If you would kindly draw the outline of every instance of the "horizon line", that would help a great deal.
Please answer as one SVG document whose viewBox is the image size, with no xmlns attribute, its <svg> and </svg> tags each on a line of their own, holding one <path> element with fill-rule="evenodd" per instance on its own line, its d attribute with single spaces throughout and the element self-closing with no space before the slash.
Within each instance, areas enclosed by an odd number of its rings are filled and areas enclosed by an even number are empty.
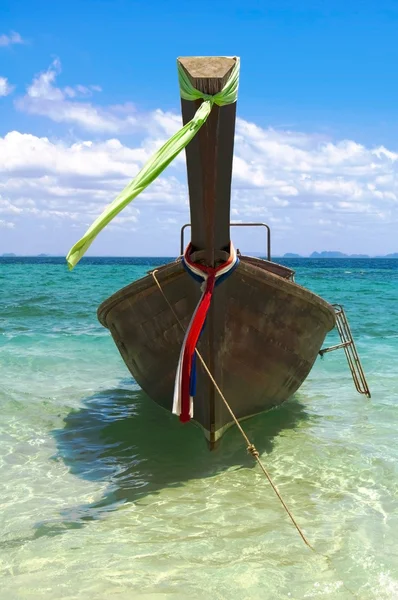
<svg viewBox="0 0 398 600">
<path fill-rule="evenodd" d="M 323 256 L 321 251 L 318 256 L 306 255 L 291 255 L 295 253 L 276 254 L 272 258 L 293 259 L 343 259 L 347 258 L 356 259 L 389 258 L 398 258 L 398 252 L 394 252 L 383 255 L 362 255 L 359 253 L 350 254 L 340 253 L 343 255 L 337 256 Z M 81 258 L 81 260 L 101 258 L 161 258 L 174 260 L 180 256 L 172 255 L 149 254 L 135 255 L 112 255 L 101 254 L 97 255 L 87 255 Z M 65 255 L 40 253 L 38 254 L 17 254 L 12 252 L 0 254 L 0 258 L 62 258 L 66 260 Z M 264 256 L 260 253 L 251 253 L 243 254 L 243 256 L 254 256 L 260 258 Z M 290 256 L 285 255 L 290 254 Z"/>
</svg>

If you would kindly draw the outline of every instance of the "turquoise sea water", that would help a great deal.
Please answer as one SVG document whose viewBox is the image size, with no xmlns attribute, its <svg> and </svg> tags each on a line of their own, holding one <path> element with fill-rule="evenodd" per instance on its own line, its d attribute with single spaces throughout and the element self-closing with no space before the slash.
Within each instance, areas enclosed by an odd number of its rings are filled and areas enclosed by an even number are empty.
<svg viewBox="0 0 398 600">
<path fill-rule="evenodd" d="M 128 373 L 109 334 L 96 320 L 96 307 L 104 298 L 163 261 L 155 259 L 86 259 L 70 274 L 61 259 L 9 259 L 0 259 L 0 551 L 0 599 L 154 599 L 346 599 L 397 599 L 398 591 L 398 260 L 285 260 L 297 273 L 296 280 L 329 300 L 345 305 L 372 393 L 370 401 L 356 393 L 342 352 L 334 352 L 318 360 L 311 374 L 296 396 L 279 408 L 243 423 L 284 497 L 317 552 L 313 553 L 303 544 L 258 468 L 254 466 L 235 428 L 226 433 L 219 451 L 209 454 L 201 431 L 191 424 L 183 425 L 144 396 Z M 333 333 L 326 342 L 337 341 Z"/>
</svg>

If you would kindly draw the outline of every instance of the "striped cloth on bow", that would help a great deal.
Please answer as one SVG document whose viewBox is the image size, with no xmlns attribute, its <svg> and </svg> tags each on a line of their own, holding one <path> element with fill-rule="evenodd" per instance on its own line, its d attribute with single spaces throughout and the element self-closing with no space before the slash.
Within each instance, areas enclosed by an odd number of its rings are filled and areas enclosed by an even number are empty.
<svg viewBox="0 0 398 600">
<path fill-rule="evenodd" d="M 178 363 L 175 382 L 173 404 L 173 413 L 179 415 L 181 422 L 188 422 L 193 416 L 193 399 L 196 389 L 196 346 L 204 327 L 208 311 L 211 303 L 214 287 L 231 274 L 240 261 L 231 242 L 229 260 L 217 267 L 208 267 L 194 262 L 190 259 L 191 243 L 187 248 L 182 259 L 184 267 L 197 281 L 202 282 L 202 295 L 192 317 L 186 332 L 182 346 Z"/>
</svg>

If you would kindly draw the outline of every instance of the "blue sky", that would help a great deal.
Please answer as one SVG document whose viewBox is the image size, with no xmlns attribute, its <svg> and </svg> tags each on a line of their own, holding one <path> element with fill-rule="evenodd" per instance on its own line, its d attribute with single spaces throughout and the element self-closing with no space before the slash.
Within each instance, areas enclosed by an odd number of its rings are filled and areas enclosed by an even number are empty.
<svg viewBox="0 0 398 600">
<path fill-rule="evenodd" d="M 274 253 L 293 251 L 304 254 L 323 249 L 379 254 L 397 251 L 398 194 L 397 177 L 398 155 L 397 2 L 246 1 L 210 2 L 92 0 L 70 1 L 3 0 L 0 6 L 0 252 L 65 254 L 87 227 L 142 166 L 147 158 L 179 125 L 179 99 L 175 61 L 178 55 L 237 55 L 242 58 L 233 182 L 232 219 L 238 221 L 267 221 L 273 229 Z M 182 155 L 144 195 L 136 200 L 93 244 L 90 254 L 125 255 L 177 255 L 180 225 L 189 220 L 184 159 Z M 240 232 L 233 235 L 242 251 L 261 251 L 262 238 Z"/>
</svg>

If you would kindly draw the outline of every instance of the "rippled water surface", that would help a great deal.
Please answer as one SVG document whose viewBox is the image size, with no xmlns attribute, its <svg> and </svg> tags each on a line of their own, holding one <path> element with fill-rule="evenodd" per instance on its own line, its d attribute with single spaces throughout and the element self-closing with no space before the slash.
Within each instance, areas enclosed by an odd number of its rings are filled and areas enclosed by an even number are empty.
<svg viewBox="0 0 398 600">
<path fill-rule="evenodd" d="M 355 392 L 343 354 L 336 352 L 319 359 L 300 392 L 282 407 L 246 421 L 245 426 L 284 497 L 317 553 L 305 547 L 261 473 L 247 454 L 236 429 L 228 431 L 218 452 L 209 454 L 201 432 L 192 424 L 183 425 L 148 399 L 130 377 L 108 333 L 96 320 L 96 306 L 113 292 L 142 275 L 162 259 L 86 259 L 70 274 L 61 259 L 9 259 L 0 259 L 0 547 L 1 599 L 26 599 L 216 599 L 241 600 L 323 598 L 397 599 L 398 591 L 398 260 L 285 260 L 297 271 L 297 281 L 328 299 L 345 305 L 372 392 L 371 402 Z M 326 342 L 336 343 L 333 333 Z"/>
</svg>

